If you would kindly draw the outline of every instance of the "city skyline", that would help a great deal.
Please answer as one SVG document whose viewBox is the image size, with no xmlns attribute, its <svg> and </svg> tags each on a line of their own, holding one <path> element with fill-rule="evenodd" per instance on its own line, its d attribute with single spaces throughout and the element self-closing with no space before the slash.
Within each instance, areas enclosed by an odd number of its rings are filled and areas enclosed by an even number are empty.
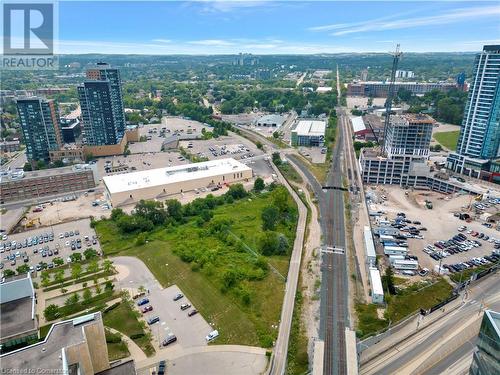
<svg viewBox="0 0 500 375">
<path fill-rule="evenodd" d="M 500 28 L 497 21 L 500 16 L 500 6 L 494 2 L 343 2 L 339 1 L 323 2 L 236 1 L 150 2 L 147 6 L 138 2 L 93 2 L 91 7 L 87 2 L 60 1 L 59 6 L 59 37 L 58 54 L 87 53 L 136 54 L 232 54 L 240 52 L 259 54 L 295 54 L 361 52 L 385 52 L 394 48 L 395 43 L 400 43 L 406 52 L 472 52 L 481 51 L 483 44 L 500 44 Z M 88 27 L 88 19 L 92 19 L 92 27 Z"/>
</svg>

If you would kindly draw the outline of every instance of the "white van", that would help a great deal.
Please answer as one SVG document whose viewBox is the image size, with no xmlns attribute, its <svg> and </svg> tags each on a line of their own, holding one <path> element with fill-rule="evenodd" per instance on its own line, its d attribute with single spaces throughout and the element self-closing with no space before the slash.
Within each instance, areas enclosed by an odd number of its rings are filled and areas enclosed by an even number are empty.
<svg viewBox="0 0 500 375">
<path fill-rule="evenodd" d="M 219 334 L 217 330 L 213 330 L 215 331 L 210 332 L 206 337 L 207 342 L 209 342 L 213 340 L 219 336 Z"/>
</svg>

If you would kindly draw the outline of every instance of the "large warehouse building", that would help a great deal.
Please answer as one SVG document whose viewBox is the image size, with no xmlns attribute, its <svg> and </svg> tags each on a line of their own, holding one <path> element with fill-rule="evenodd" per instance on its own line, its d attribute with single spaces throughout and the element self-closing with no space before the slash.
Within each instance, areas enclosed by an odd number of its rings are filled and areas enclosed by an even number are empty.
<svg viewBox="0 0 500 375">
<path fill-rule="evenodd" d="M 326 128 L 326 121 L 322 120 L 300 120 L 294 129 L 292 129 L 291 136 L 291 142 L 292 146 L 307 146 L 305 147 L 317 146 L 321 147 L 324 145 Z"/>
<path fill-rule="evenodd" d="M 131 204 L 143 199 L 166 199 L 169 195 L 181 193 L 201 188 L 208 188 L 250 179 L 254 175 L 251 168 L 231 158 L 177 166 L 109 176 L 103 178 L 106 196 L 114 207 Z"/>
</svg>

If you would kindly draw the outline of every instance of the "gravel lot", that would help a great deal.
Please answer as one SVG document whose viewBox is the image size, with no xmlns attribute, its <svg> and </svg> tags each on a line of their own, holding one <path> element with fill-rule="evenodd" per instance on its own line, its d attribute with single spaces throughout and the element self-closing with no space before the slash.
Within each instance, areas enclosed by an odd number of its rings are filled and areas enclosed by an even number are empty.
<svg viewBox="0 0 500 375">
<path fill-rule="evenodd" d="M 405 191 L 399 187 L 385 186 L 376 190 L 368 189 L 368 191 L 375 191 L 379 196 L 383 195 L 387 196 L 387 201 L 374 205 L 378 209 L 386 213 L 382 217 L 395 218 L 397 212 L 405 212 L 408 219 L 420 221 L 422 226 L 428 229 L 421 232 L 425 239 L 408 239 L 410 254 L 417 256 L 421 267 L 432 269 L 440 262 L 433 259 L 427 254 L 422 251 L 427 244 L 432 244 L 440 240 L 446 241 L 458 233 L 457 228 L 462 225 L 467 225 L 468 229 L 483 233 L 493 238 L 500 239 L 500 232 L 493 228 L 485 228 L 480 221 L 475 220 L 469 223 L 454 217 L 453 213 L 459 211 L 471 201 L 471 197 L 467 195 L 458 195 L 454 194 L 449 196 L 433 192 L 421 191 L 410 192 L 408 197 L 405 196 Z M 452 264 L 469 260 L 474 257 L 481 257 L 485 255 L 490 255 L 493 249 L 493 243 L 478 239 L 482 246 L 474 248 L 469 251 L 450 255 L 442 260 L 442 264 Z M 431 200 L 434 206 L 432 210 L 426 209 L 424 205 L 425 198 Z M 476 239 L 465 232 L 464 233 L 470 239 Z"/>
<path fill-rule="evenodd" d="M 62 258 L 66 264 L 68 256 L 74 252 L 78 252 L 82 253 L 87 247 L 83 236 L 88 236 L 91 240 L 96 233 L 90 226 L 90 219 L 84 219 L 37 229 L 15 234 L 9 235 L 7 241 L 15 241 L 20 243 L 29 237 L 39 236 L 47 233 L 53 233 L 55 239 L 46 243 L 41 243 L 24 248 L 1 252 L 1 260 L 4 265 L 3 270 L 10 269 L 14 270 L 21 265 L 24 264 L 35 267 L 39 262 L 52 263 L 53 258 L 58 257 Z M 11 261 L 6 259 L 7 255 L 17 254 L 16 252 L 22 253 L 26 252 L 29 258 L 28 262 L 24 263 L 22 257 L 16 257 L 16 265 L 11 265 Z M 82 239 L 82 248 L 73 251 L 66 243 L 77 238 Z M 59 254 L 55 255 L 43 257 L 40 250 L 41 248 L 48 247 L 53 253 L 58 244 Z M 59 238 L 61 232 L 64 236 L 65 232 L 74 231 L 79 230 L 79 235 L 75 235 L 62 238 Z M 89 245 L 100 253 L 101 249 L 98 240 L 97 243 Z M 38 252 L 34 253 L 35 248 Z"/>
</svg>

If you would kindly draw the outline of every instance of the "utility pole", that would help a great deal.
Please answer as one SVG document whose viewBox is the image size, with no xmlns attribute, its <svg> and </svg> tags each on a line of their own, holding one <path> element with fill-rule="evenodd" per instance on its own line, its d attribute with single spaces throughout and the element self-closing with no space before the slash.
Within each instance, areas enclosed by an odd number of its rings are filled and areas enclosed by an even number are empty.
<svg viewBox="0 0 500 375">
<path fill-rule="evenodd" d="M 384 131 L 384 135 L 382 147 L 382 152 L 384 152 L 386 141 L 387 134 L 387 130 L 389 125 L 392 106 L 392 102 L 395 92 L 395 82 L 396 72 L 398 65 L 400 57 L 401 59 L 402 53 L 400 50 L 400 44 L 397 44 L 395 52 L 391 53 L 393 57 L 393 62 L 390 81 L 387 98 L 385 105 L 385 114 Z"/>
</svg>

